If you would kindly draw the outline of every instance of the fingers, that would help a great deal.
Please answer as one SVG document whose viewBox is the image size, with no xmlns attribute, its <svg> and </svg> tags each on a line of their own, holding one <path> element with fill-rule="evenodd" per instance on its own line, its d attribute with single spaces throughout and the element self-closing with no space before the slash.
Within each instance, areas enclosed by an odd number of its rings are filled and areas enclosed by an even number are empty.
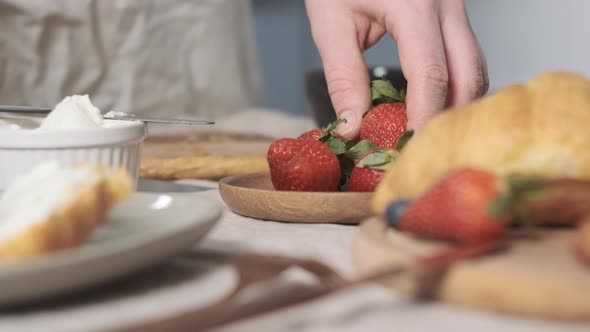
<svg viewBox="0 0 590 332">
<path fill-rule="evenodd" d="M 482 73 L 484 78 L 484 82 L 485 84 L 483 88 L 483 91 L 482 96 L 486 94 L 489 90 L 490 84 L 489 78 L 487 61 L 484 53 L 480 46 L 478 44 L 479 53 L 482 65 Z"/>
<path fill-rule="evenodd" d="M 469 24 L 463 0 L 380 1 L 356 3 L 361 16 L 372 23 L 361 25 L 366 27 L 360 35 L 355 26 L 360 22 L 351 8 L 351 3 L 335 6 L 332 1 L 307 0 L 306 5 L 312 28 L 313 37 L 321 56 L 332 102 L 338 117 L 346 119 L 347 123 L 339 127 L 337 131 L 341 136 L 351 139 L 358 137 L 363 113 L 370 107 L 370 91 L 367 67 L 362 54 L 363 48 L 375 42 L 382 32 L 381 28 L 373 29 L 375 21 L 378 25 L 384 25 L 397 42 L 401 66 L 408 83 L 407 92 L 408 127 L 419 132 L 431 117 L 448 106 L 462 105 L 482 95 L 487 91 L 489 83 L 485 58 Z"/>
<path fill-rule="evenodd" d="M 459 0 L 441 1 L 441 27 L 449 74 L 449 90 L 447 100 L 447 107 L 460 106 L 466 104 L 486 93 L 489 85 L 487 73 L 487 67 L 484 56 L 474 35 L 467 17 L 463 1 Z"/>
<path fill-rule="evenodd" d="M 419 132 L 429 119 L 445 107 L 449 78 L 443 40 L 439 22 L 438 9 L 434 7 L 438 2 L 433 1 L 430 7 L 423 5 L 419 8 L 413 8 L 392 16 L 386 24 L 389 33 L 397 39 L 401 67 L 408 82 L 407 93 L 408 127 Z M 388 10 L 395 13 L 395 7 Z"/>
<path fill-rule="evenodd" d="M 343 118 L 347 120 L 346 124 L 341 124 L 337 129 L 337 134 L 348 139 L 356 138 L 359 134 L 363 113 L 367 111 L 371 102 L 368 70 L 358 41 L 356 29 L 349 15 L 341 14 L 336 8 L 324 9 L 316 7 L 327 2 L 307 1 L 308 14 L 312 27 L 313 38 L 321 57 L 331 99 L 338 118 Z M 322 16 L 316 16 L 320 11 Z"/>
</svg>

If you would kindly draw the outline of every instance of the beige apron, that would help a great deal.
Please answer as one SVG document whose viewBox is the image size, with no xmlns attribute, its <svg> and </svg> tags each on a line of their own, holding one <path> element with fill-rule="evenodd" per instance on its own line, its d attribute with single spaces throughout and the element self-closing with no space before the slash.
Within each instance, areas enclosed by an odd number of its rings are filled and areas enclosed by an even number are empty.
<svg viewBox="0 0 590 332">
<path fill-rule="evenodd" d="M 253 35 L 250 1 L 245 0 L 52 0 L 0 0 L 0 104 L 53 106 L 65 96 L 73 94 L 90 94 L 92 101 L 104 111 L 114 110 L 145 115 L 198 116 L 216 119 L 256 104 L 259 91 L 259 75 Z"/>
</svg>

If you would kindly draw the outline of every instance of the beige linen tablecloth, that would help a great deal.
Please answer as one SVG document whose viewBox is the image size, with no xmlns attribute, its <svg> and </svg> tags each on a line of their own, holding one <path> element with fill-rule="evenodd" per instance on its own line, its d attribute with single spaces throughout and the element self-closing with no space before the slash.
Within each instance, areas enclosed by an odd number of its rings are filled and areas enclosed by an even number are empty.
<svg viewBox="0 0 590 332">
<path fill-rule="evenodd" d="M 155 319 L 202 306 L 221 297 L 232 288 L 236 279 L 234 273 L 225 263 L 227 255 L 245 250 L 299 257 L 311 257 L 322 260 L 347 275 L 354 273 L 350 258 L 350 245 L 356 226 L 309 224 L 292 224 L 255 220 L 236 215 L 226 208 L 221 221 L 203 242 L 188 252 L 158 266 L 133 275 L 109 285 L 61 300 L 35 306 L 0 313 L 0 331 L 60 331 L 99 331 L 122 327 L 149 319 Z M 533 331 L 537 332 L 558 331 L 588 331 L 588 325 L 559 323 L 525 319 L 456 307 L 440 303 L 416 304 L 376 285 L 369 285 L 338 294 L 314 302 L 223 328 L 229 331 L 461 331 Z M 208 186 L 213 189 L 193 194 L 222 201 L 215 182 L 187 181 Z"/>
</svg>

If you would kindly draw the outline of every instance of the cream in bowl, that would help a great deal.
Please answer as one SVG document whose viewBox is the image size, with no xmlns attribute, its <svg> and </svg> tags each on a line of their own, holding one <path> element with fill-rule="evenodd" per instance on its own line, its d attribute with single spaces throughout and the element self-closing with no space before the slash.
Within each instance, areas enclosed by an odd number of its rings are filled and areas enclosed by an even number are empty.
<svg viewBox="0 0 590 332">
<path fill-rule="evenodd" d="M 92 163 L 114 168 L 125 168 L 136 182 L 138 176 L 141 147 L 147 133 L 145 124 L 140 121 L 105 120 L 97 107 L 92 104 L 88 96 L 70 96 L 63 99 L 39 124 L 36 128 L 31 128 L 20 126 L 18 121 L 11 121 L 3 120 L 0 126 L 0 190 L 5 189 L 12 179 L 38 164 L 48 160 L 55 160 L 66 166 L 82 163 Z"/>
<path fill-rule="evenodd" d="M 42 122 L 38 130 L 70 130 L 96 128 L 103 126 L 104 122 L 101 112 L 96 106 L 92 104 L 88 95 L 75 95 L 64 98 Z"/>
</svg>

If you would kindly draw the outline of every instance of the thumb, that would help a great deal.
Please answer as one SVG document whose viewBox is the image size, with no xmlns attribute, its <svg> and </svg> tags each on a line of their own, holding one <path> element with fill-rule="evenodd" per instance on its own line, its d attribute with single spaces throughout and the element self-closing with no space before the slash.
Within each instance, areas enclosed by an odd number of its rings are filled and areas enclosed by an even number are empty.
<svg viewBox="0 0 590 332">
<path fill-rule="evenodd" d="M 334 109 L 338 119 L 346 119 L 346 123 L 339 125 L 336 130 L 337 134 L 347 139 L 355 139 L 359 134 L 363 113 L 367 111 L 371 102 L 368 70 L 360 48 L 357 42 L 356 33 L 352 25 L 347 29 L 340 25 L 332 25 L 340 29 L 325 29 L 321 27 L 314 32 L 314 40 L 321 56 L 329 92 Z"/>
</svg>

